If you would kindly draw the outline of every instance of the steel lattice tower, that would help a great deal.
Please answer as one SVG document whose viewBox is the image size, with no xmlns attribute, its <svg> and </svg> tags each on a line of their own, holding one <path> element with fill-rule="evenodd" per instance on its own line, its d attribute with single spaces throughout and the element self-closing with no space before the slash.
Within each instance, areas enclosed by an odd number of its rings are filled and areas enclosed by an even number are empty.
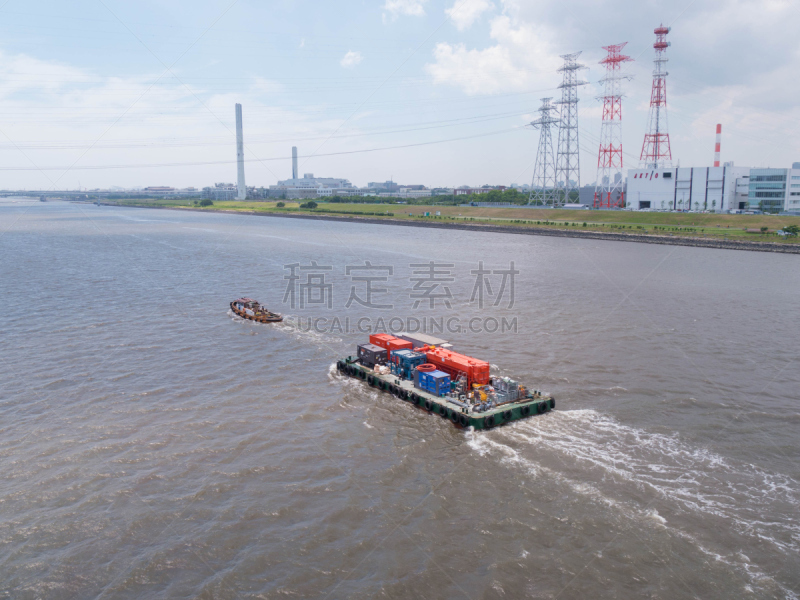
<svg viewBox="0 0 800 600">
<path fill-rule="evenodd" d="M 561 121 L 559 129 L 558 145 L 556 161 L 556 171 L 557 191 L 554 200 L 554 205 L 562 205 L 570 201 L 571 192 L 580 188 L 580 156 L 578 122 L 578 96 L 577 87 L 589 83 L 578 79 L 578 70 L 587 68 L 576 61 L 581 52 L 571 54 L 561 55 L 564 65 L 558 70 L 563 73 L 562 83 L 559 87 L 562 91 L 562 99 L 555 103 L 561 105 Z"/>
<path fill-rule="evenodd" d="M 606 75 L 601 81 L 605 86 L 603 101 L 603 111 L 598 162 L 597 180 L 594 201 L 594 208 L 610 208 L 624 206 L 622 178 L 616 179 L 615 175 L 623 171 L 623 160 L 621 136 L 622 115 L 621 104 L 621 81 L 629 78 L 621 73 L 622 63 L 633 60 L 620 52 L 628 42 L 620 44 L 603 47 L 608 54 L 600 63 L 606 66 Z"/>
<path fill-rule="evenodd" d="M 539 110 L 541 116 L 530 124 L 540 130 L 540 134 L 534 169 L 531 192 L 528 204 L 547 205 L 556 205 L 556 175 L 555 156 L 550 126 L 559 123 L 559 119 L 551 115 L 551 111 L 555 111 L 555 107 L 550 104 L 551 98 L 542 98 L 542 105 Z"/>
<path fill-rule="evenodd" d="M 666 61 L 666 50 L 671 44 L 666 41 L 666 35 L 670 32 L 670 28 L 661 25 L 653 31 L 656 35 L 653 79 L 649 117 L 649 127 L 644 139 L 640 160 L 642 168 L 671 168 L 671 151 L 668 130 L 667 109 L 666 78 L 668 73 L 664 68 Z"/>
</svg>

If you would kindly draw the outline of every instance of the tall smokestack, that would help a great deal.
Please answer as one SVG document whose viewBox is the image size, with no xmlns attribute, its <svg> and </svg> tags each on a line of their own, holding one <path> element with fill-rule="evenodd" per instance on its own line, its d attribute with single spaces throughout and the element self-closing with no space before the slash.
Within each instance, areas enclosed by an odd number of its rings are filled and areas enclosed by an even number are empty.
<svg viewBox="0 0 800 600">
<path fill-rule="evenodd" d="M 298 172 L 297 151 L 297 147 L 292 146 L 292 178 L 297 180 L 298 176 Z"/>
<path fill-rule="evenodd" d="M 237 156 L 238 178 L 237 183 L 238 189 L 237 200 L 246 200 L 246 190 L 244 166 L 243 132 L 242 113 L 242 105 L 237 103 L 235 106 L 237 145 Z"/>
<path fill-rule="evenodd" d="M 716 124 L 716 140 L 715 149 L 714 166 L 719 168 L 720 164 L 720 160 L 721 138 L 721 128 L 722 128 L 721 124 Z"/>
</svg>

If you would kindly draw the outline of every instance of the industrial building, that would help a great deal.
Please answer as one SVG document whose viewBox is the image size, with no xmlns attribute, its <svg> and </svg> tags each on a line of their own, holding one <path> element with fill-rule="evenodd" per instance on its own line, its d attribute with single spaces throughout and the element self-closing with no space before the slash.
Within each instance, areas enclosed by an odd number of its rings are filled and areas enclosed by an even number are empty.
<svg viewBox="0 0 800 600">
<path fill-rule="evenodd" d="M 352 188 L 353 186 L 349 180 L 340 178 L 335 178 L 315 177 L 313 173 L 305 173 L 302 178 L 294 178 L 278 181 L 277 186 L 270 186 L 273 187 L 294 188 L 307 189 L 316 189 L 321 187 L 328 188 Z"/>
<path fill-rule="evenodd" d="M 626 206 L 634 209 L 698 211 L 708 210 L 719 211 L 727 211 L 738 207 L 735 201 L 736 179 L 749 175 L 749 168 L 728 165 L 721 167 L 690 168 L 632 169 L 628 171 L 627 193 Z"/>
<path fill-rule="evenodd" d="M 298 158 L 297 147 L 292 146 L 292 175 L 290 179 L 278 181 L 276 185 L 270 186 L 267 195 L 272 198 L 299 199 L 313 198 L 319 195 L 326 196 L 335 195 L 336 191 L 352 190 L 356 189 L 349 180 L 341 178 L 333 178 L 315 177 L 313 173 L 305 173 L 301 179 L 298 174 Z M 324 189 L 323 194 L 317 192 Z"/>
<path fill-rule="evenodd" d="M 383 182 L 369 182 L 367 187 L 370 189 L 375 189 L 381 191 L 389 192 L 398 190 L 401 186 L 395 182 L 390 180 Z"/>
<path fill-rule="evenodd" d="M 723 166 L 694 168 L 634 169 L 628 171 L 626 206 L 634 210 L 712 211 L 719 212 L 759 210 L 765 212 L 776 213 L 790 211 L 800 211 L 800 163 L 794 163 L 791 169 L 766 169 L 734 166 L 731 162 Z"/>
<path fill-rule="evenodd" d="M 762 210 L 766 212 L 800 212 L 800 163 L 795 162 L 790 169 L 759 168 L 750 170 L 748 190 L 748 209 L 753 210 Z"/>
<path fill-rule="evenodd" d="M 355 189 L 348 179 L 315 177 L 313 173 L 307 173 L 301 178 L 294 177 L 286 180 L 278 181 L 277 185 L 270 186 L 268 193 L 269 196 L 275 198 L 296 199 L 313 198 L 322 195 L 328 196 L 335 195 L 337 191 L 342 192 Z M 293 171 L 297 166 L 293 165 Z"/>
<path fill-rule="evenodd" d="M 215 183 L 214 187 L 204 187 L 202 191 L 202 197 L 216 201 L 223 201 L 234 200 L 238 198 L 239 192 L 238 185 L 231 183 Z"/>
</svg>

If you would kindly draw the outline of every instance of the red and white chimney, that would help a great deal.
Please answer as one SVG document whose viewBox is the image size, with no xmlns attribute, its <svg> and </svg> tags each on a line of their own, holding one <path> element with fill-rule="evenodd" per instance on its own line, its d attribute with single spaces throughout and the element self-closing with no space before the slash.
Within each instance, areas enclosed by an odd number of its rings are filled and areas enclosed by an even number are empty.
<svg viewBox="0 0 800 600">
<path fill-rule="evenodd" d="M 717 123 L 716 128 L 716 139 L 714 161 L 714 167 L 720 167 L 720 159 L 721 137 L 721 133 L 722 125 Z"/>
</svg>

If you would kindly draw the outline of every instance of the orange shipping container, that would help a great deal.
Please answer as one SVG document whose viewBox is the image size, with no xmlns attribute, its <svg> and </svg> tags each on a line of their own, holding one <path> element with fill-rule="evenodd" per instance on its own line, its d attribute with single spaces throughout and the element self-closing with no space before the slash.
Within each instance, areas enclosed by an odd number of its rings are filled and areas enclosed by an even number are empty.
<svg viewBox="0 0 800 600">
<path fill-rule="evenodd" d="M 389 361 L 391 358 L 391 352 L 394 351 L 404 349 L 412 349 L 412 343 L 388 334 L 372 334 L 369 339 L 371 344 L 381 347 L 387 350 Z"/>
<path fill-rule="evenodd" d="M 467 378 L 467 385 L 471 388 L 474 383 L 483 385 L 488 384 L 490 379 L 490 366 L 488 362 L 477 359 L 441 348 L 435 348 L 426 352 L 428 362 L 434 364 L 441 370 L 449 374 L 454 381 L 462 372 Z"/>
<path fill-rule="evenodd" d="M 372 334 L 369 338 L 369 342 L 374 345 L 387 349 L 388 349 L 387 345 L 389 341 L 399 339 L 389 334 Z"/>
</svg>

